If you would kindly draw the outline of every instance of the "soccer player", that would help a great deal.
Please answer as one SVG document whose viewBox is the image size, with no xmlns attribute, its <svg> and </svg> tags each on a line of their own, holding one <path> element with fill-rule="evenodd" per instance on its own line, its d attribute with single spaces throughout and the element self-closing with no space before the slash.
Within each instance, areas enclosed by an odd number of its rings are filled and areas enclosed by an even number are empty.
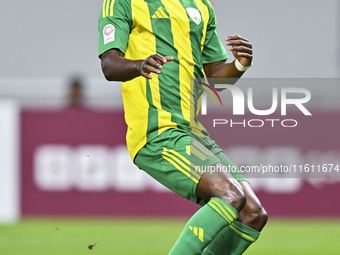
<svg viewBox="0 0 340 255">
<path fill-rule="evenodd" d="M 193 79 L 212 78 L 240 78 L 252 62 L 252 44 L 246 39 L 237 35 L 229 36 L 225 39 L 236 60 L 227 63 L 228 56 L 219 38 L 214 11 L 209 0 L 104 0 L 99 19 L 99 55 L 103 72 L 108 81 L 122 81 L 122 92 L 126 122 L 128 126 L 127 137 L 127 145 L 133 162 L 141 169 L 161 183 L 178 194 L 202 206 L 188 222 L 179 238 L 170 252 L 171 255 L 212 254 L 242 254 L 258 237 L 267 220 L 267 215 L 244 175 L 239 171 L 232 173 L 225 171 L 198 171 L 212 166 L 219 170 L 224 166 L 235 166 L 212 139 L 207 131 L 197 120 L 202 89 L 197 83 L 193 83 Z"/>
</svg>

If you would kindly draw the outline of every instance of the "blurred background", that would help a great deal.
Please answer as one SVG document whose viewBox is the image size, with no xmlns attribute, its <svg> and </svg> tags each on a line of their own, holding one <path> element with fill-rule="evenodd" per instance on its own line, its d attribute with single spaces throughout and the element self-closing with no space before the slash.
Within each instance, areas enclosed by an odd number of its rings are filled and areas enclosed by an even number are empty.
<svg viewBox="0 0 340 255">
<path fill-rule="evenodd" d="M 0 2 L 0 254 L 64 254 L 88 252 L 88 245 L 98 243 L 92 251 L 101 254 L 167 254 L 188 219 L 199 207 L 174 194 L 154 181 L 132 164 L 124 142 L 126 129 L 119 83 L 105 81 L 97 54 L 98 32 L 97 23 L 102 1 L 57 1 L 19 0 Z M 245 93 L 247 87 L 254 87 L 254 103 L 256 107 L 266 109 L 271 105 L 271 87 L 303 87 L 311 92 L 312 98 L 307 105 L 313 116 L 307 117 L 298 111 L 291 111 L 285 119 L 297 119 L 301 125 L 288 130 L 282 127 L 261 129 L 220 127 L 212 130 L 211 119 L 202 119 L 213 137 L 237 165 L 284 164 L 329 164 L 340 165 L 340 99 L 340 2 L 336 0 L 295 0 L 277 1 L 261 0 L 249 2 L 211 0 L 216 13 L 221 41 L 228 35 L 238 34 L 248 38 L 254 46 L 254 66 L 246 72 L 244 81 L 238 85 Z M 271 218 L 260 239 L 246 254 L 282 254 L 312 254 L 337 254 L 340 248 L 337 241 L 340 236 L 340 204 L 336 195 L 340 190 L 340 171 L 331 175 L 318 178 L 255 178 L 250 181 Z M 210 118 L 231 118 L 230 109 L 209 107 Z M 231 102 L 227 92 L 221 92 L 225 100 L 230 107 Z M 245 119 L 259 119 L 248 114 Z M 283 118 L 274 114 L 273 118 Z"/>
</svg>

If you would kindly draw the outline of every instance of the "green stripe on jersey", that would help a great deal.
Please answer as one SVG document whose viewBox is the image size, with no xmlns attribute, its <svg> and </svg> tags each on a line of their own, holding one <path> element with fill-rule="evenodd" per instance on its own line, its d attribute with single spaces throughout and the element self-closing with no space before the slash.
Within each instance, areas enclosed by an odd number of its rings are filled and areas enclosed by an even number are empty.
<svg viewBox="0 0 340 255">
<path fill-rule="evenodd" d="M 189 2 L 184 0 L 179 0 L 183 7 L 186 11 L 187 15 L 189 21 L 190 20 L 192 19 L 189 14 L 188 9 L 192 8 L 196 9 L 199 13 L 201 17 L 201 20 L 199 24 L 197 24 L 194 22 L 190 22 L 190 36 L 192 55 L 195 63 L 201 63 L 202 63 L 201 42 L 203 35 L 203 28 L 204 22 L 208 22 L 203 20 L 203 16 L 194 0 Z M 195 78 L 203 78 L 204 76 L 203 72 L 202 71 L 202 66 L 197 66 L 197 64 L 196 64 L 194 70 L 194 74 Z"/>
<path fill-rule="evenodd" d="M 171 121 L 178 125 L 186 128 L 189 126 L 189 122 L 184 120 L 184 118 L 181 106 L 180 84 L 178 52 L 174 46 L 173 30 L 170 17 L 171 15 L 163 4 L 161 0 L 149 1 L 151 0 L 145 0 L 148 4 L 151 19 L 151 23 L 153 31 L 156 36 L 156 52 L 162 56 L 169 56 L 174 57 L 174 61 L 167 63 L 163 66 L 162 73 L 158 76 L 159 80 L 159 88 L 161 105 L 162 109 L 171 113 Z M 151 18 L 156 13 L 162 15 L 162 18 Z"/>
<path fill-rule="evenodd" d="M 150 82 L 147 78 L 146 80 L 146 95 L 149 106 L 148 113 L 147 133 L 148 134 L 154 130 L 156 126 L 158 129 L 158 111 L 156 107 L 154 106 L 152 96 L 150 85 Z"/>
</svg>

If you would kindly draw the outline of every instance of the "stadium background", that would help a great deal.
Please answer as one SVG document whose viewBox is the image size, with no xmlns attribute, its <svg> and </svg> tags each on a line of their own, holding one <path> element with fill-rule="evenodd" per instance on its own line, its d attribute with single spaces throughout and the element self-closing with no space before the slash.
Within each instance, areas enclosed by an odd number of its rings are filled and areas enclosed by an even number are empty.
<svg viewBox="0 0 340 255">
<path fill-rule="evenodd" d="M 0 54 L 0 254 L 64 254 L 88 252 L 87 245 L 99 242 L 92 251 L 101 254 L 167 254 L 186 221 L 197 207 L 158 185 L 131 164 L 125 146 L 125 130 L 119 84 L 106 82 L 101 73 L 97 50 L 97 20 L 102 2 L 96 0 L 86 4 L 82 1 L 18 1 L 2 1 L 0 11 L 1 45 Z M 258 1 L 246 3 L 211 0 L 216 12 L 221 40 L 228 35 L 237 33 L 250 39 L 254 46 L 254 65 L 245 76 L 249 81 L 257 84 L 254 100 L 259 108 L 268 106 L 264 102 L 270 104 L 270 79 L 285 86 L 292 81 L 311 91 L 313 99 L 307 104 L 312 116 L 305 120 L 298 111 L 288 117 L 301 120 L 301 127 L 287 131 L 281 128 L 265 129 L 218 128 L 211 134 L 238 165 L 258 165 L 264 162 L 276 164 L 327 163 L 340 163 L 340 150 L 338 134 L 340 115 L 339 89 L 340 67 L 340 2 L 335 0 Z M 328 178 L 316 179 L 284 178 L 273 180 L 255 178 L 252 183 L 271 218 L 259 241 L 247 254 L 291 254 L 338 254 L 340 204 L 336 196 L 340 189 L 340 178 Z M 86 98 L 83 108 L 70 108 L 67 104 L 68 81 L 73 76 L 80 76 L 85 85 L 84 92 Z M 230 116 L 230 112 L 210 107 L 211 116 Z M 229 101 L 224 91 L 223 96 Z"/>
</svg>

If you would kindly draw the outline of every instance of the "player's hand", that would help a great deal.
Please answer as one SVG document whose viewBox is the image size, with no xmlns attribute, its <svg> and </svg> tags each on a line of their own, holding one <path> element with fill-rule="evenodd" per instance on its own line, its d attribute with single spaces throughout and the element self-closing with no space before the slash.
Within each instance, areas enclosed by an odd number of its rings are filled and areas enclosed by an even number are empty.
<svg viewBox="0 0 340 255">
<path fill-rule="evenodd" d="M 232 52 L 234 56 L 243 66 L 247 66 L 251 65 L 253 56 L 252 45 L 249 41 L 249 40 L 245 38 L 238 35 L 232 35 L 234 36 L 229 36 L 225 38 L 226 44 Z"/>
<path fill-rule="evenodd" d="M 152 79 L 152 77 L 150 74 L 150 73 L 154 73 L 158 75 L 161 73 L 160 69 L 162 69 L 164 64 L 168 62 L 172 61 L 175 59 L 173 57 L 165 56 L 164 57 L 158 54 L 155 54 L 150 56 L 142 62 L 139 68 L 139 69 L 141 76 L 142 76 L 148 79 Z"/>
</svg>

